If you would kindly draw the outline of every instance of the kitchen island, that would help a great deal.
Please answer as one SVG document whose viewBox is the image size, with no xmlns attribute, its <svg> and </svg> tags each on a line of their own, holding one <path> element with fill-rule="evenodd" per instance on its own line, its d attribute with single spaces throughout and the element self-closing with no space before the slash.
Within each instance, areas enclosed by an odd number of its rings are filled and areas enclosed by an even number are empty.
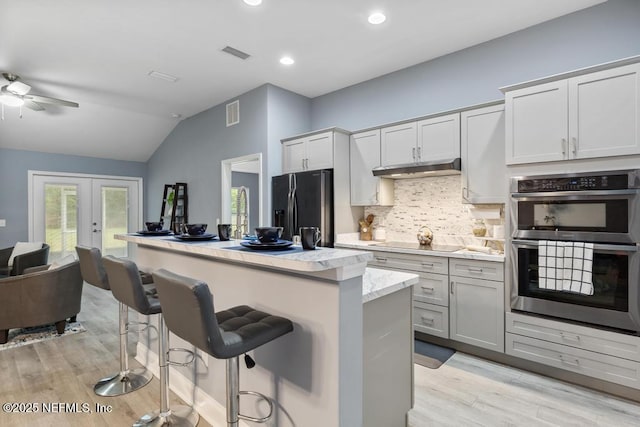
<svg viewBox="0 0 640 427">
<path fill-rule="evenodd" d="M 131 253 L 139 266 L 152 270 L 162 268 L 207 282 L 214 297 L 214 306 L 217 311 L 233 306 L 245 304 L 292 320 L 295 331 L 252 351 L 257 366 L 251 370 L 241 368 L 240 389 L 260 391 L 276 401 L 274 419 L 267 425 L 288 426 L 336 426 L 403 425 L 413 400 L 411 305 L 412 286 L 417 280 L 417 275 L 365 268 L 372 255 L 368 252 L 328 248 L 304 252 L 298 247 L 282 252 L 259 251 L 243 248 L 238 241 L 182 242 L 171 236 L 147 237 L 132 234 L 115 236 L 132 244 Z M 193 404 L 198 412 L 213 425 L 225 425 L 225 363 L 200 352 L 195 367 L 171 367 L 171 388 L 184 400 Z M 157 334 L 151 329 L 140 333 L 136 358 L 153 372 L 157 372 Z M 264 408 L 249 397 L 242 397 L 241 411 L 253 415 L 264 415 Z M 368 414 L 392 412 L 393 424 L 365 421 Z M 191 345 L 172 335 L 170 346 L 194 349 Z"/>
</svg>

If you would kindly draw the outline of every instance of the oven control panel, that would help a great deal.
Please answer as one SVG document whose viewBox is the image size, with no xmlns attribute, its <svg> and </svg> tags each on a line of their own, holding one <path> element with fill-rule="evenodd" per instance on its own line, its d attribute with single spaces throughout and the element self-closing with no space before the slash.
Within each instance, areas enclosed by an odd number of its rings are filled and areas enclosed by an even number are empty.
<svg viewBox="0 0 640 427">
<path fill-rule="evenodd" d="M 519 193 L 547 192 L 572 191 L 605 190 L 628 189 L 628 175 L 624 174 L 618 175 L 601 175 L 570 177 L 552 177 L 524 179 L 518 181 L 517 185 Z"/>
</svg>

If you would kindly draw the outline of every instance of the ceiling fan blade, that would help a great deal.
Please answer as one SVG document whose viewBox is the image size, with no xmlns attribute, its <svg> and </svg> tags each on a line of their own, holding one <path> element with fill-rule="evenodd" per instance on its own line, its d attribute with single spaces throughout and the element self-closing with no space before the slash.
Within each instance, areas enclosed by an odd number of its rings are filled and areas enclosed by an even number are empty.
<svg viewBox="0 0 640 427">
<path fill-rule="evenodd" d="M 30 100 L 24 100 L 24 104 L 23 106 L 32 110 L 37 111 L 42 111 L 46 109 L 37 103 Z"/>
<path fill-rule="evenodd" d="M 18 81 L 13 81 L 7 86 L 7 90 L 8 90 L 13 93 L 19 95 L 26 95 L 31 89 L 32 88 L 28 85 Z"/>
<path fill-rule="evenodd" d="M 38 103 L 53 104 L 71 107 L 79 107 L 79 103 L 58 99 L 44 96 L 36 95 L 25 95 L 24 97 L 25 101 L 30 100 Z"/>
</svg>

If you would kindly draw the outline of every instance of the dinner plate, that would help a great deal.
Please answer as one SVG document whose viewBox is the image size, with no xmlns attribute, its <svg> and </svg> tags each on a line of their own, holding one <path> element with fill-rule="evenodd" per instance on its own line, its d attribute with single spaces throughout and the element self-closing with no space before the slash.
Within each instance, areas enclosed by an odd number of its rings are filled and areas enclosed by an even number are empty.
<svg viewBox="0 0 640 427">
<path fill-rule="evenodd" d="M 138 234 L 148 236 L 158 236 L 167 235 L 171 233 L 171 230 L 165 229 L 167 230 L 155 230 L 157 231 L 141 230 L 136 233 Z"/>
<path fill-rule="evenodd" d="M 210 240 L 216 238 L 217 236 L 216 234 L 206 233 L 199 235 L 193 235 L 185 234 L 175 235 L 174 237 L 180 240 L 187 241 L 195 241 Z"/>
<path fill-rule="evenodd" d="M 258 241 L 242 241 L 240 244 L 244 247 L 256 250 L 281 250 L 289 248 L 293 244 L 291 241 L 283 240 L 279 240 L 275 242 L 262 243 Z"/>
</svg>

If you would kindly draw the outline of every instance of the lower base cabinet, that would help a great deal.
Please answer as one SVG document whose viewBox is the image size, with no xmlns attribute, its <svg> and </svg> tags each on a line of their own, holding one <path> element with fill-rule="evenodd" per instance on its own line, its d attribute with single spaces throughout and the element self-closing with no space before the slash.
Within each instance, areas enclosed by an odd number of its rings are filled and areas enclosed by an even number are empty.
<svg viewBox="0 0 640 427">
<path fill-rule="evenodd" d="M 518 313 L 511 312 L 506 314 L 506 353 L 513 356 L 584 375 L 637 389 L 640 389 L 640 337 L 612 332 Z"/>
<path fill-rule="evenodd" d="M 456 276 L 450 276 L 450 339 L 458 341 L 499 352 L 504 352 L 504 283 L 502 282 L 464 277 Z"/>
<path fill-rule="evenodd" d="M 449 336 L 449 308 L 437 305 L 424 303 L 414 300 L 413 305 L 413 322 L 414 330 L 417 331 L 447 339 Z"/>
</svg>

